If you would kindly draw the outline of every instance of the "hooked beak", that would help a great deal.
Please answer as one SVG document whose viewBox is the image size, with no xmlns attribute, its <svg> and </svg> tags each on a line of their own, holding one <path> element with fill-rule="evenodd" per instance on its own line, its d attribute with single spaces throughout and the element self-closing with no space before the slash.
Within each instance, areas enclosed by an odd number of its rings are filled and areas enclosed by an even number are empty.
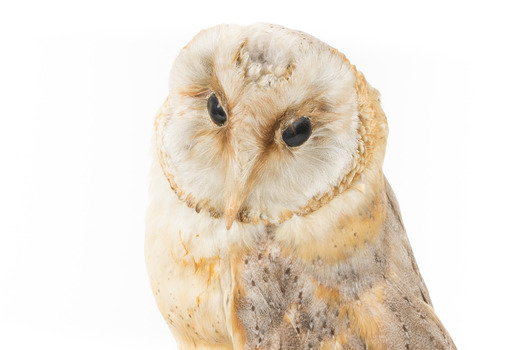
<svg viewBox="0 0 525 350">
<path fill-rule="evenodd" d="M 252 179 L 246 179 L 249 181 L 235 180 L 230 182 L 230 186 L 228 186 L 230 190 L 226 192 L 225 208 L 224 213 L 226 228 L 228 231 L 237 217 L 240 209 L 244 203 L 247 196 L 251 188 L 251 184 L 253 183 Z"/>
<path fill-rule="evenodd" d="M 240 207 L 240 203 L 238 194 L 237 193 L 233 193 L 230 197 L 226 199 L 225 208 L 225 217 L 226 229 L 228 230 L 232 227 L 233 222 L 237 216 Z"/>
<path fill-rule="evenodd" d="M 260 155 L 257 148 L 256 150 L 250 142 L 246 143 L 242 142 L 242 137 L 234 143 L 228 144 L 231 148 L 230 157 L 228 158 L 225 183 L 225 193 L 224 216 L 226 229 L 229 230 L 232 226 L 245 202 L 258 176 L 258 162 Z M 230 132 L 235 133 L 235 123 L 230 123 Z M 244 131 L 242 125 L 237 127 Z M 241 123 L 245 119 L 239 119 Z"/>
</svg>

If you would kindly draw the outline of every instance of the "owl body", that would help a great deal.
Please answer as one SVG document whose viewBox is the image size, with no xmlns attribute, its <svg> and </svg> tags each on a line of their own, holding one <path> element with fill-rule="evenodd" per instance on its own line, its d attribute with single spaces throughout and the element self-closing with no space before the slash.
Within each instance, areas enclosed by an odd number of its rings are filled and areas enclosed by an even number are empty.
<svg viewBox="0 0 525 350">
<path fill-rule="evenodd" d="M 155 157 L 151 175 L 151 202 L 147 217 L 145 254 L 152 287 L 159 308 L 181 349 L 282 349 L 452 349 L 454 344 L 434 313 L 427 290 L 417 268 L 401 219 L 396 200 L 381 170 L 388 130 L 378 94 L 340 53 L 307 34 L 272 25 L 259 24 L 247 27 L 220 26 L 202 32 L 184 48 L 175 62 L 170 79 L 170 93 L 155 121 Z"/>
</svg>

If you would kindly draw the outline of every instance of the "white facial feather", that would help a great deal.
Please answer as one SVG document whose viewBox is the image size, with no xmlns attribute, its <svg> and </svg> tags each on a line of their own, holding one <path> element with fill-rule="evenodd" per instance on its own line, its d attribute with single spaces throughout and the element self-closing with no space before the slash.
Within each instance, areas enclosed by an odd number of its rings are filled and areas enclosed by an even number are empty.
<svg viewBox="0 0 525 350">
<path fill-rule="evenodd" d="M 280 147 L 271 150 L 274 154 L 265 157 L 264 165 L 257 168 L 257 177 L 246 196 L 242 208 L 252 216 L 275 221 L 284 210 L 295 211 L 306 205 L 312 198 L 320 197 L 338 183 L 350 171 L 358 140 L 358 117 L 354 74 L 343 57 L 318 40 L 306 34 L 271 25 L 258 24 L 248 29 L 232 25 L 216 27 L 200 33 L 181 53 L 174 64 L 170 79 L 170 108 L 166 128 L 160 139 L 162 150 L 167 154 L 170 171 L 174 181 L 185 194 L 191 194 L 194 201 L 210 206 L 219 212 L 224 212 L 228 177 L 234 177 L 242 181 L 251 175 L 254 165 L 267 150 L 260 140 L 275 121 L 283 120 L 272 141 Z M 323 115 L 323 122 L 313 128 L 311 136 L 305 144 L 293 149 L 288 148 L 279 138 L 286 125 L 286 118 L 296 119 L 304 115 L 308 117 L 321 111 Z M 222 102 L 227 110 L 229 125 L 219 127 L 211 121 L 206 108 L 207 97 L 213 92 L 220 93 Z M 225 155 L 221 128 L 229 128 L 227 140 L 233 154 Z M 214 85 L 221 88 L 221 93 L 207 87 Z M 295 109 L 302 114 L 286 116 Z M 310 110 L 299 111 L 306 104 Z"/>
</svg>

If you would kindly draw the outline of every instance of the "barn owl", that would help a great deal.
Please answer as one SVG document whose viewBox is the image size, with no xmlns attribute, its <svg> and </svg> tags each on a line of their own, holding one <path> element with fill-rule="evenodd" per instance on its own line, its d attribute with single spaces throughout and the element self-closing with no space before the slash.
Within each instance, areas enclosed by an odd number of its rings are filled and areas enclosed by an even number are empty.
<svg viewBox="0 0 525 350">
<path fill-rule="evenodd" d="M 222 25 L 200 32 L 180 53 L 173 65 L 169 80 L 169 94 L 155 119 L 154 154 L 150 188 L 151 203 L 147 212 L 145 250 L 147 268 L 157 305 L 181 349 L 455 349 L 454 343 L 434 312 L 428 292 L 420 274 L 404 229 L 397 201 L 382 171 L 388 128 L 378 93 L 340 52 L 306 33 L 266 24 L 249 26 Z"/>
</svg>

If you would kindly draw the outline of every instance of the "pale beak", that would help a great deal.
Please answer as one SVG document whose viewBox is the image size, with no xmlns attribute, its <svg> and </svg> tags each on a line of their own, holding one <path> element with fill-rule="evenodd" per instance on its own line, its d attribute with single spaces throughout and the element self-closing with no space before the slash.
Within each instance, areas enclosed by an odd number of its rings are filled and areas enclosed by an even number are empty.
<svg viewBox="0 0 525 350">
<path fill-rule="evenodd" d="M 236 217 L 240 207 L 237 193 L 235 193 L 227 199 L 225 205 L 225 218 L 226 228 L 228 231 L 231 227 Z"/>
<path fill-rule="evenodd" d="M 257 156 L 251 152 L 249 156 L 245 154 L 243 157 L 239 157 L 239 151 L 237 151 L 230 161 L 230 165 L 227 169 L 228 175 L 225 182 L 225 195 L 224 216 L 226 229 L 229 230 L 237 218 L 238 214 L 250 192 L 256 178 L 256 172 L 254 172 L 253 164 L 256 164 Z"/>
<path fill-rule="evenodd" d="M 244 183 L 235 183 L 234 181 L 235 185 L 226 197 L 224 214 L 226 227 L 228 231 L 237 217 L 238 213 L 246 198 L 249 191 L 250 186 Z"/>
</svg>

